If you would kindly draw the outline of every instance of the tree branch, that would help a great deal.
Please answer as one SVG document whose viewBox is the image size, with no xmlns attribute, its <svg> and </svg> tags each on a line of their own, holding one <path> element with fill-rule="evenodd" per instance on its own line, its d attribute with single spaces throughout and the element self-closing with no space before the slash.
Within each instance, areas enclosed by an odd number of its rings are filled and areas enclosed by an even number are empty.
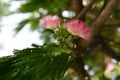
<svg viewBox="0 0 120 80">
<path fill-rule="evenodd" d="M 84 16 L 88 11 L 89 10 L 90 10 L 96 0 L 91 0 L 88 5 L 84 7 L 82 11 L 78 14 L 76 18 L 79 19 L 81 19 L 83 16 L 84 18 Z"/>
<path fill-rule="evenodd" d="M 110 28 L 116 28 L 120 27 L 120 20 L 112 21 L 108 21 L 110 20 L 106 21 L 103 25 L 103 27 L 110 27 L 108 28 L 112 27 Z M 87 15 L 88 16 L 92 19 L 94 20 L 96 16 L 94 13 L 90 12 L 88 12 Z"/>
<path fill-rule="evenodd" d="M 86 15 L 92 19 L 95 20 L 95 19 L 97 15 L 89 11 Z"/>
<path fill-rule="evenodd" d="M 76 63 L 75 67 L 76 69 L 75 70 L 77 71 L 80 78 L 80 80 L 90 80 L 90 78 L 87 72 L 84 68 L 84 65 L 83 58 L 85 50 L 82 44 L 81 43 L 81 39 L 80 38 L 76 38 L 73 42 L 75 45 L 76 43 L 76 48 L 73 48 L 73 52 L 75 53 L 75 63 Z"/>
<path fill-rule="evenodd" d="M 107 19 L 111 14 L 114 9 L 115 9 L 118 4 L 119 4 L 120 0 L 110 0 L 109 2 L 100 14 L 94 22 L 93 21 L 92 28 L 92 37 L 93 37 L 99 34 L 99 33 L 101 29 L 101 27 Z"/>
<path fill-rule="evenodd" d="M 80 80 L 90 80 L 89 76 L 86 72 L 84 68 L 84 63 L 81 57 L 76 57 L 75 60 L 76 65 L 76 69 L 77 73 L 79 73 Z M 82 73 L 84 74 L 81 74 Z"/>
<path fill-rule="evenodd" d="M 120 20 L 115 21 L 111 21 L 107 20 L 103 25 L 103 27 L 113 28 L 117 28 L 120 27 Z M 96 14 L 92 13 L 93 12 L 88 12 L 87 15 L 89 17 L 94 20 L 95 20 Z"/>
<path fill-rule="evenodd" d="M 115 26 L 115 28 L 120 27 L 120 20 L 116 21 L 108 21 L 102 26 L 106 27 L 110 27 L 114 28 Z"/>
<path fill-rule="evenodd" d="M 102 7 L 96 17 L 96 19 L 98 15 L 99 17 L 99 15 L 106 6 L 107 5 L 109 1 L 107 0 L 103 0 L 104 3 Z"/>
<path fill-rule="evenodd" d="M 83 8 L 84 7 L 82 3 L 82 0 L 71 0 L 71 4 L 74 11 L 75 11 L 76 15 L 80 14 L 79 13 Z"/>
</svg>

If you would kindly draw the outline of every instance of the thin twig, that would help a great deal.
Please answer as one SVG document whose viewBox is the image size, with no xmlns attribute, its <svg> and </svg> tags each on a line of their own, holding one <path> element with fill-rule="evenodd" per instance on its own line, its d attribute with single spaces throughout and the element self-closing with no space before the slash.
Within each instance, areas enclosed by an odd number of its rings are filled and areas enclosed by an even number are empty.
<svg viewBox="0 0 120 80">
<path fill-rule="evenodd" d="M 88 5 L 84 7 L 82 11 L 78 14 L 76 18 L 79 19 L 81 19 L 91 8 L 96 0 L 91 0 Z"/>
<path fill-rule="evenodd" d="M 104 23 L 106 24 L 102 25 L 105 27 L 109 27 L 116 28 L 120 27 L 120 20 L 116 21 L 108 21 Z"/>
<path fill-rule="evenodd" d="M 82 3 L 82 0 L 71 0 L 71 4 L 74 11 L 75 11 L 76 15 L 80 14 L 79 13 L 83 8 L 84 7 Z"/>
</svg>

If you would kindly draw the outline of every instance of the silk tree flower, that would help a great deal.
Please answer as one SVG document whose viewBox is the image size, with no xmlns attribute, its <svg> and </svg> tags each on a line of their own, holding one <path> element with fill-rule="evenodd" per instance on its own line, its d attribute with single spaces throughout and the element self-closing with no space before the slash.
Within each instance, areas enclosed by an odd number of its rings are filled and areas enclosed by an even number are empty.
<svg viewBox="0 0 120 80">
<path fill-rule="evenodd" d="M 107 65 L 105 71 L 106 73 L 110 73 L 115 67 L 116 66 L 112 63 L 111 62 L 107 63 Z"/>
<path fill-rule="evenodd" d="M 86 40 L 90 40 L 91 34 L 90 28 L 87 26 L 86 25 L 83 21 L 79 20 L 71 20 L 67 22 L 65 26 L 65 27 L 68 31 L 70 33 L 73 35 L 78 36 Z"/>
<path fill-rule="evenodd" d="M 116 76 L 112 74 L 115 72 L 112 70 L 116 69 L 116 65 L 114 64 L 110 61 L 109 60 L 106 64 L 106 68 L 105 69 L 104 74 L 107 78 L 111 78 L 112 79 L 114 77 Z M 113 72 L 112 73 L 112 71 L 113 71 Z"/>
<path fill-rule="evenodd" d="M 56 16 L 46 15 L 48 16 L 44 16 L 40 21 L 40 26 L 45 28 L 52 29 L 58 27 L 60 23 L 60 18 L 59 17 L 55 15 Z"/>
</svg>

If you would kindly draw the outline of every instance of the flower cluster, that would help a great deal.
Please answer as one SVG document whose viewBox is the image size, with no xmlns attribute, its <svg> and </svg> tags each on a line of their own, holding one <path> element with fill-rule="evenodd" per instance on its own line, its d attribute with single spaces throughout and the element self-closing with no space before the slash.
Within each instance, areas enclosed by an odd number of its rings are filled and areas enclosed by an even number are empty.
<svg viewBox="0 0 120 80">
<path fill-rule="evenodd" d="M 90 38 L 90 28 L 86 26 L 86 25 L 83 21 L 77 20 L 69 20 L 71 21 L 67 22 L 65 27 L 68 31 L 69 32 L 73 35 L 78 36 L 84 39 L 89 40 Z"/>
<path fill-rule="evenodd" d="M 58 27 L 58 26 L 60 23 L 60 18 L 57 16 L 53 16 L 49 15 L 44 17 L 40 20 L 40 26 L 50 29 L 52 29 Z"/>
<path fill-rule="evenodd" d="M 91 35 L 90 28 L 87 26 L 86 25 L 83 21 L 79 20 L 71 20 L 67 22 L 64 26 L 64 27 L 67 31 L 73 35 L 80 37 L 86 40 L 90 40 Z M 60 24 L 60 18 L 57 16 L 53 16 L 49 15 L 44 17 L 40 20 L 40 25 L 46 28 L 50 29 L 57 28 Z"/>
</svg>

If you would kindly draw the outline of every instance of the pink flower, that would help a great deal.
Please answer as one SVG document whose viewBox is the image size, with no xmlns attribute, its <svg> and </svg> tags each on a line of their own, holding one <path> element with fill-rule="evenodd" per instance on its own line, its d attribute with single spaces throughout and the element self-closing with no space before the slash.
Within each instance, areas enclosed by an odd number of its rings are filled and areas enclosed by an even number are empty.
<svg viewBox="0 0 120 80">
<path fill-rule="evenodd" d="M 105 71 L 106 73 L 110 73 L 115 67 L 116 66 L 112 63 L 111 62 L 107 63 L 107 65 Z"/>
<path fill-rule="evenodd" d="M 60 23 L 60 18 L 58 16 L 54 16 L 48 15 L 44 17 L 40 20 L 40 26 L 43 27 L 50 29 L 52 29 L 58 27 Z"/>
<path fill-rule="evenodd" d="M 86 26 L 86 25 L 83 21 L 79 20 L 81 21 L 77 20 L 70 20 L 70 22 L 69 20 L 65 26 L 68 31 L 69 32 L 73 35 L 78 36 L 86 40 L 90 40 L 91 35 L 90 28 Z"/>
</svg>

